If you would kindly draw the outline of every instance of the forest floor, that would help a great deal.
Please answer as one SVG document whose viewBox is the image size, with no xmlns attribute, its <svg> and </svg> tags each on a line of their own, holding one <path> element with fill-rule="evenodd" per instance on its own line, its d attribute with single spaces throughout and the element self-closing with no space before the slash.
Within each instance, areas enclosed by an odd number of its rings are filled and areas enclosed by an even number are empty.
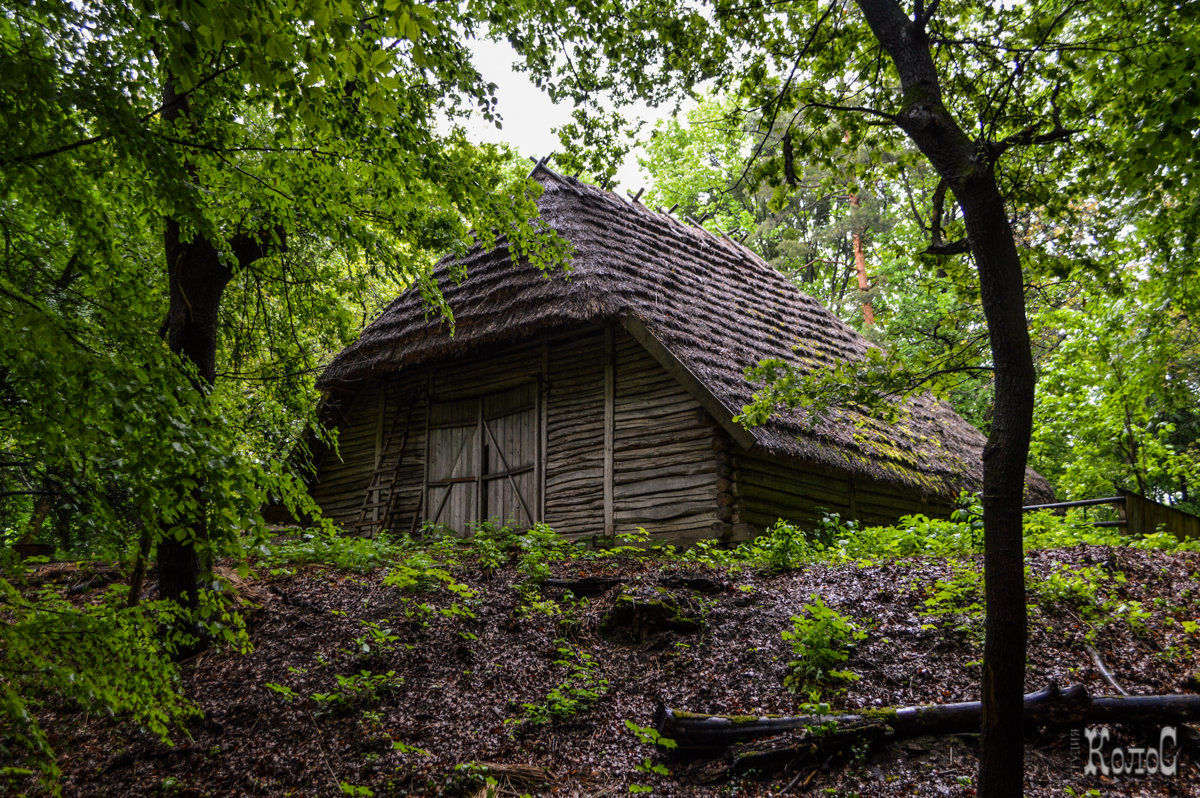
<svg viewBox="0 0 1200 798">
<path fill-rule="evenodd" d="M 169 747 L 127 723 L 48 707 L 42 716 L 63 771 L 63 792 L 69 796 L 315 796 L 366 795 L 461 796 L 507 795 L 614 796 L 648 793 L 657 796 L 973 796 L 978 736 L 911 739 L 813 759 L 772 773 L 752 773 L 696 784 L 697 765 L 713 759 L 670 752 L 645 740 L 658 702 L 699 713 L 796 713 L 802 701 L 817 699 L 842 709 L 977 699 L 982 639 L 976 559 L 915 558 L 815 564 L 784 572 L 626 553 L 603 558 L 535 562 L 516 550 L 488 556 L 408 554 L 405 563 L 356 572 L 315 564 L 259 564 L 250 580 L 239 581 L 253 653 L 207 651 L 185 664 L 185 688 L 204 712 Z M 1107 668 L 1130 694 L 1195 692 L 1200 644 L 1200 555 L 1084 545 L 1030 552 L 1030 634 L 1026 688 L 1083 683 L 1093 696 L 1115 693 L 1102 679 L 1087 647 L 1093 642 Z M 1200 757 L 1190 750 L 1164 752 L 1178 764 L 1174 776 L 1084 775 L 1088 741 L 1075 729 L 1038 729 L 1026 735 L 1027 796 L 1200 795 Z M 812 683 L 793 695 L 784 684 L 797 653 L 781 635 L 816 595 L 866 634 L 841 666 L 859 679 Z M 581 599 L 542 582 L 548 571 L 554 579 L 594 578 L 595 595 Z M 1113 745 L 1158 744 L 1159 728 L 1115 728 Z M 621 614 L 620 609 L 665 600 L 672 612 Z"/>
</svg>

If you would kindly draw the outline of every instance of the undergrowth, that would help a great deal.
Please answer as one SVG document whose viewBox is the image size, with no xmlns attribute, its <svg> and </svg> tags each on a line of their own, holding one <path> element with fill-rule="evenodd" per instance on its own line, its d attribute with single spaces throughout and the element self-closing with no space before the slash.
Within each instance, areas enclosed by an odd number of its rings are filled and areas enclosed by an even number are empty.
<svg viewBox="0 0 1200 798">
<path fill-rule="evenodd" d="M 946 561 L 950 575 L 923 589 L 921 609 L 931 624 L 978 635 L 982 616 L 979 571 L 983 532 L 978 500 L 966 495 L 950 520 L 905 515 L 895 525 L 866 527 L 828 514 L 807 528 L 781 521 L 754 540 L 732 546 L 705 540 L 683 550 L 657 543 L 643 530 L 599 542 L 568 541 L 543 524 L 524 530 L 501 524 L 479 524 L 466 539 L 432 527 L 417 535 L 380 535 L 373 540 L 301 530 L 259 550 L 256 567 L 283 578 L 304 567 L 330 568 L 362 574 L 385 571 L 384 583 L 398 591 L 398 611 L 418 629 L 440 616 L 474 620 L 484 583 L 503 569 L 515 571 L 516 617 L 553 616 L 565 634 L 577 620 L 582 601 L 548 599 L 539 588 L 563 562 L 648 561 L 661 565 L 777 574 L 820 564 Z M 21 564 L 8 561 L 0 578 L 0 757 L 10 764 L 0 768 L 0 780 L 40 772 L 52 792 L 57 775 L 54 754 L 36 718 L 45 702 L 65 700 L 85 709 L 126 716 L 165 741 L 195 709 L 179 688 L 179 673 L 170 656 L 188 642 L 163 630 L 185 628 L 168 605 L 153 603 L 125 609 L 126 587 L 117 585 L 92 605 L 69 601 L 54 589 L 23 589 Z M 1070 568 L 1054 563 L 1029 579 L 1030 602 L 1046 613 L 1071 612 L 1082 620 L 1090 637 L 1109 623 L 1125 623 L 1135 635 L 1146 629 L 1151 610 L 1129 597 L 1122 573 L 1098 567 Z M 845 656 L 861 631 L 816 598 L 785 633 L 798 654 L 788 670 L 794 685 L 836 686 Z M 1044 512 L 1025 515 L 1026 550 L 1089 545 L 1175 551 L 1200 551 L 1200 541 L 1182 542 L 1164 532 L 1135 538 L 1113 528 L 1094 528 L 1081 513 L 1059 516 Z M 546 722 L 582 711 L 603 694 L 608 685 L 585 650 L 563 643 L 555 663 L 567 671 L 561 683 L 542 700 L 521 706 L 520 722 Z M 391 677 L 361 668 L 401 643 L 389 620 L 362 625 L 347 646 L 361 667 L 312 700 L 332 706 L 367 703 L 391 685 Z M 247 638 L 239 616 L 218 593 L 207 594 L 198 622 L 222 644 L 245 651 Z M 1163 656 L 1189 657 L 1190 643 Z M 272 687 L 287 700 L 289 687 Z M 1186 620 L 1184 630 L 1192 635 L 1196 624 Z M 468 628 L 459 632 L 468 642 L 473 636 Z"/>
</svg>

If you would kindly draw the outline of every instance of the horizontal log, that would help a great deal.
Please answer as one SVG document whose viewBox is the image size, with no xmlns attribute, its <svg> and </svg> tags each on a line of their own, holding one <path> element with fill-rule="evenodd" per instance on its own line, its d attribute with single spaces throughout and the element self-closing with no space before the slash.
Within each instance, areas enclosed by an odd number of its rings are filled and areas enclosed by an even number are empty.
<svg viewBox="0 0 1200 798">
<path fill-rule="evenodd" d="M 692 536 L 696 539 L 716 536 L 725 525 L 708 512 L 684 516 L 679 518 L 654 521 L 628 522 L 618 523 L 615 530 L 619 533 L 633 533 L 639 528 L 644 528 L 651 536 L 653 542 L 662 542 L 660 539 L 675 543 L 682 537 Z"/>
<path fill-rule="evenodd" d="M 618 522 L 625 522 L 637 524 L 674 518 L 680 516 L 715 511 L 715 505 L 708 505 L 701 501 L 684 502 L 661 504 L 648 507 L 625 510 L 614 510 L 614 520 Z"/>
<path fill-rule="evenodd" d="M 712 715 L 685 712 L 660 705 L 654 720 L 655 729 L 663 736 L 672 739 L 684 750 L 714 750 L 767 737 L 869 719 L 881 720 L 888 725 L 897 739 L 917 736 L 974 733 L 979 731 L 981 722 L 981 702 L 966 702 L 898 707 L 791 717 Z M 1024 696 L 1024 717 L 1027 728 L 1039 726 L 1063 726 L 1102 723 L 1137 723 L 1141 724 L 1188 723 L 1200 720 L 1200 695 L 1186 694 L 1151 696 L 1109 696 L 1091 698 L 1083 685 L 1075 685 L 1063 690 L 1052 682 L 1046 688 Z"/>
<path fill-rule="evenodd" d="M 708 474 L 715 483 L 717 477 L 717 468 L 702 450 L 688 449 L 674 449 L 664 451 L 657 457 L 649 450 L 630 453 L 616 459 L 616 467 L 619 473 L 626 475 L 626 479 L 648 477 L 658 474 L 669 474 L 678 476 L 698 473 Z"/>
<path fill-rule="evenodd" d="M 829 497 L 809 496 L 798 496 L 756 487 L 735 484 L 731 492 L 736 499 L 741 499 L 744 507 L 750 510 L 769 514 L 774 513 L 782 514 L 795 513 L 816 514 L 819 509 L 846 514 L 850 511 L 848 505 L 839 505 Z"/>
<path fill-rule="evenodd" d="M 701 492 L 715 501 L 716 495 L 713 477 L 710 473 L 689 474 L 674 476 L 657 476 L 633 478 L 620 478 L 620 471 L 615 479 L 615 495 L 618 500 L 642 496 L 663 496 L 680 492 Z"/>
<path fill-rule="evenodd" d="M 831 493 L 848 500 L 851 490 L 848 478 L 841 479 L 826 477 L 812 472 L 792 471 L 781 469 L 774 471 L 761 470 L 747 467 L 735 458 L 732 472 L 733 478 L 736 482 L 773 488 L 792 493 L 807 493 L 813 491 L 824 493 Z"/>
<path fill-rule="evenodd" d="M 665 451 L 674 449 L 701 452 L 706 459 L 715 460 L 712 444 L 716 433 L 712 428 L 692 427 L 680 430 L 651 430 L 639 435 L 620 434 L 615 437 L 615 453 L 627 453 Z"/>
</svg>

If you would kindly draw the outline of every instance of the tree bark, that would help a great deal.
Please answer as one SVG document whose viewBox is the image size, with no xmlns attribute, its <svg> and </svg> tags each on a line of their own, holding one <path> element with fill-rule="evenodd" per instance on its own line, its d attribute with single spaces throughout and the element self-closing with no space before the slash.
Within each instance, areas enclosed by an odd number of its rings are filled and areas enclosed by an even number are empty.
<svg viewBox="0 0 1200 798">
<path fill-rule="evenodd" d="M 858 289 L 860 296 L 865 298 L 870 286 L 866 267 L 864 235 L 865 229 L 857 226 L 852 233 L 852 242 Z M 861 304 L 864 323 L 867 327 L 873 326 L 875 321 L 872 303 L 868 300 L 864 299 Z M 856 210 L 861 204 L 858 194 L 849 194 L 849 205 Z"/>
<path fill-rule="evenodd" d="M 969 138 L 943 103 L 940 83 L 922 18 L 910 19 L 895 0 L 856 0 L 875 36 L 899 69 L 903 94 L 897 123 L 920 149 L 953 192 L 963 212 L 969 246 L 979 274 L 982 304 L 988 327 L 995 377 L 994 421 L 983 454 L 984 571 L 986 609 L 979 782 L 979 797 L 1020 797 L 1023 789 L 1022 690 L 1026 643 L 1026 621 L 1021 510 L 1027 456 L 1032 428 L 1035 376 L 1026 320 L 1020 259 L 987 147 Z"/>
<path fill-rule="evenodd" d="M 206 394 L 215 381 L 219 311 L 224 292 L 234 273 L 232 265 L 222 258 L 217 246 L 199 231 L 185 236 L 177 219 L 167 218 L 165 222 L 164 245 L 169 285 L 169 304 L 166 325 L 167 342 L 170 351 L 192 366 L 191 380 L 197 389 Z M 201 487 L 197 486 L 194 493 L 198 510 L 182 540 L 174 537 L 163 538 L 157 545 L 160 595 L 192 610 L 197 607 L 200 576 L 212 566 L 207 560 L 209 534 Z M 229 239 L 233 262 L 241 268 L 266 255 L 265 232 L 258 235 L 238 234 Z M 173 80 L 167 79 L 164 84 L 163 119 L 168 122 L 188 118 L 191 111 L 188 99 L 175 93 Z"/>
</svg>

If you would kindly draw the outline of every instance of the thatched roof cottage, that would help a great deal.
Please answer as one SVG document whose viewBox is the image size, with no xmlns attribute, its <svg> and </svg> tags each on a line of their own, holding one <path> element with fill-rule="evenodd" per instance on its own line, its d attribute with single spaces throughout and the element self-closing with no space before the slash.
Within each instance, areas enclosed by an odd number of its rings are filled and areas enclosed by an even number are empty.
<svg viewBox="0 0 1200 798">
<path fill-rule="evenodd" d="M 732 421 L 754 392 L 743 371 L 767 356 L 828 363 L 861 357 L 869 343 L 742 245 L 539 166 L 541 215 L 574 247 L 571 273 L 544 276 L 532 265 L 513 266 L 506 248 L 471 251 L 461 263 L 470 276 L 459 285 L 448 279 L 447 263 L 438 268 L 444 294 L 455 315 L 456 332 L 427 312 L 417 291 L 404 292 L 328 368 L 319 383 L 330 398 L 325 412 L 340 430 L 339 451 L 317 451 L 310 491 L 330 518 L 361 531 L 410 531 L 429 521 L 463 531 L 478 520 L 543 521 L 564 535 L 584 536 L 618 533 L 640 527 L 675 541 L 749 536 L 783 518 L 806 524 L 826 510 L 874 524 L 916 512 L 944 516 L 958 491 L 980 489 L 983 436 L 943 403 L 927 395 L 908 402 L 904 421 L 892 426 L 847 409 L 812 429 L 797 412 L 750 431 Z M 1030 497 L 1049 499 L 1048 483 L 1030 471 Z"/>
</svg>

